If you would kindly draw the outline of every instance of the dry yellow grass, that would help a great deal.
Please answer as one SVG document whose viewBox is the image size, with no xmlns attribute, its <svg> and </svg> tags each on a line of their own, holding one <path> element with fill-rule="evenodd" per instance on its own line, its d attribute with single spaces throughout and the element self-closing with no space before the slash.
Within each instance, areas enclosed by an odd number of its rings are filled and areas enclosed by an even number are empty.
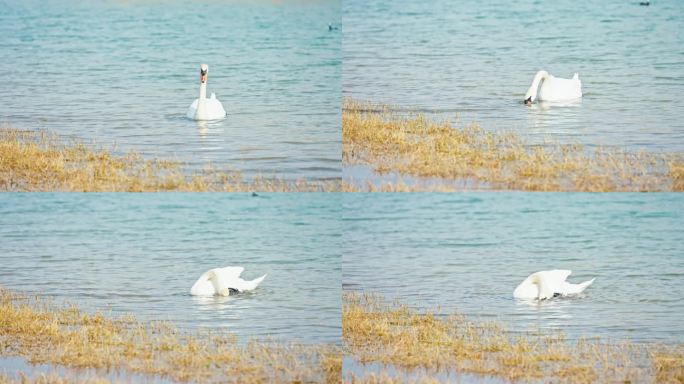
<svg viewBox="0 0 684 384">
<path fill-rule="evenodd" d="M 239 344 L 234 335 L 207 333 L 180 333 L 167 323 L 141 323 L 129 316 L 109 318 L 100 313 L 87 314 L 72 306 L 60 307 L 40 299 L 15 294 L 0 288 L 0 356 L 14 355 L 24 357 L 31 363 L 57 364 L 72 368 L 96 368 L 165 377 L 175 381 L 260 383 L 265 382 L 303 383 L 312 382 L 338 383 L 341 379 L 341 355 L 338 349 L 331 345 L 284 344 L 266 340 L 251 340 L 245 344 Z"/>
<path fill-rule="evenodd" d="M 209 192 L 215 191 L 230 192 L 246 192 L 250 191 L 273 192 L 312 192 L 339 191 L 341 187 L 340 181 L 310 181 L 302 180 L 290 181 L 272 177 L 255 177 L 251 180 L 247 180 L 237 171 L 220 171 L 208 165 L 203 170 L 192 173 L 182 172 L 180 163 L 163 160 L 147 160 L 134 153 L 116 155 L 105 149 L 99 149 L 77 141 L 65 142 L 55 135 L 47 132 L 24 131 L 6 127 L 0 129 L 0 191 L 118 191 L 137 192 L 176 191 Z"/>
<path fill-rule="evenodd" d="M 684 154 L 659 155 L 642 152 L 634 153 L 615 148 L 600 148 L 590 151 L 577 144 L 568 145 L 556 143 L 542 145 L 528 145 L 518 136 L 512 133 L 495 133 L 486 131 L 476 124 L 456 128 L 446 121 L 436 122 L 420 114 L 399 115 L 387 107 L 364 104 L 351 100 L 345 100 L 342 118 L 343 136 L 343 163 L 348 165 L 359 164 L 369 165 L 379 174 L 394 172 L 400 175 L 448 180 L 444 187 L 430 186 L 429 190 L 478 189 L 545 191 L 684 191 Z M 365 185 L 366 190 L 410 191 L 425 189 L 420 183 L 410 185 L 385 183 L 379 186 Z"/>
<path fill-rule="evenodd" d="M 345 294 L 343 298 L 343 336 L 345 355 L 350 356 L 359 364 L 378 363 L 409 372 L 414 369 L 426 369 L 436 373 L 450 372 L 499 377 L 511 381 L 531 381 L 581 383 L 604 382 L 663 382 L 681 383 L 684 376 L 684 363 L 681 346 L 662 346 L 580 340 L 570 343 L 561 335 L 549 335 L 529 334 L 513 336 L 497 323 L 478 324 L 458 315 L 439 316 L 432 313 L 418 313 L 398 304 L 388 304 L 376 295 L 362 294 Z M 368 377 L 354 377 L 352 382 L 393 382 L 386 372 L 371 372 Z"/>
</svg>

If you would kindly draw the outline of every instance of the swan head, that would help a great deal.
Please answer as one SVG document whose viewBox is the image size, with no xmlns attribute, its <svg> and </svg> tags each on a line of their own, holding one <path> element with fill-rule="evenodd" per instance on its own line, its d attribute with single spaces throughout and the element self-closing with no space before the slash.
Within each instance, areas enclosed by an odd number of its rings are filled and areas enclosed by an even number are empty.
<svg viewBox="0 0 684 384">
<path fill-rule="evenodd" d="M 208 65 L 206 64 L 201 64 L 200 67 L 200 82 L 202 83 L 206 83 L 207 79 L 208 69 Z"/>
<path fill-rule="evenodd" d="M 531 86 L 526 93 L 524 99 L 524 104 L 526 105 L 530 105 L 536 100 L 537 94 L 537 87 L 533 86 Z"/>
</svg>

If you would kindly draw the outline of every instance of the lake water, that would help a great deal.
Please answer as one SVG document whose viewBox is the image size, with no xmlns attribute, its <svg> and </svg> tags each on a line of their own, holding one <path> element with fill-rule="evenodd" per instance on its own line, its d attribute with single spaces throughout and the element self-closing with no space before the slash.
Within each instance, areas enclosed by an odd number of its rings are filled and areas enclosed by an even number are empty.
<svg viewBox="0 0 684 384">
<path fill-rule="evenodd" d="M 0 285 L 9 289 L 75 303 L 87 310 L 107 310 L 114 314 L 131 313 L 141 320 L 166 320 L 185 330 L 208 329 L 234 332 L 242 342 L 251 337 L 272 337 L 282 340 L 340 343 L 340 292 L 341 268 L 339 222 L 341 203 L 337 194 L 263 194 L 255 198 L 248 194 L 15 194 L 0 194 Z M 252 279 L 268 272 L 267 277 L 257 290 L 243 295 L 201 299 L 189 295 L 190 287 L 202 273 L 209 269 L 229 265 L 245 266 L 244 278 Z"/>
<path fill-rule="evenodd" d="M 684 244 L 681 237 L 684 224 L 684 196 L 676 194 L 619 194 L 487 193 L 433 194 L 361 194 L 344 196 L 343 256 L 343 289 L 380 293 L 390 300 L 397 299 L 419 310 L 433 310 L 439 308 L 442 313 L 461 313 L 476 321 L 496 321 L 504 323 L 511 332 L 542 331 L 561 331 L 571 340 L 583 336 L 615 340 L 684 342 L 684 324 L 681 319 L 684 308 Z M 582 297 L 557 299 L 534 305 L 512 298 L 513 289 L 532 272 L 550 269 L 572 269 L 569 281 L 578 282 L 597 278 Z"/>
<path fill-rule="evenodd" d="M 339 25 L 341 17 L 339 1 L 285 2 L 257 1 L 115 1 L 0 1 L 0 123 L 26 129 L 45 129 L 111 148 L 115 143 L 120 151 L 136 150 L 146 156 L 178 160 L 196 169 L 210 162 L 216 166 L 238 169 L 249 176 L 257 174 L 287 178 L 335 179 L 340 177 L 341 34 L 339 30 L 328 31 L 328 24 Z M 208 93 L 215 92 L 227 111 L 229 117 L 218 122 L 198 124 L 185 118 L 186 111 L 198 94 L 199 63 L 209 63 Z"/>
<path fill-rule="evenodd" d="M 639 0 L 611 0 L 598 2 L 556 1 L 485 1 L 471 0 L 455 3 L 451 1 L 381 0 L 372 2 L 349 0 L 343 2 L 343 94 L 348 97 L 395 105 L 400 109 L 416 108 L 439 119 L 450 118 L 462 124 L 478 121 L 486 130 L 517 131 L 533 144 L 547 140 L 594 145 L 616 145 L 656 152 L 684 151 L 684 47 L 684 2 L 677 0 L 653 1 L 649 7 L 639 6 Z M 522 100 L 536 72 L 542 69 L 558 77 L 571 78 L 576 71 L 580 75 L 584 97 L 580 102 L 565 106 L 548 104 L 525 107 Z"/>
</svg>

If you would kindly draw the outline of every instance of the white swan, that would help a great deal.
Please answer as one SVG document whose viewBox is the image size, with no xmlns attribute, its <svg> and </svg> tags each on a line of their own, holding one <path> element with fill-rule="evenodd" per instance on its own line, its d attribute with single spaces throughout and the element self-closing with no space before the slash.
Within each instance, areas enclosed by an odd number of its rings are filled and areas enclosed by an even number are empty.
<svg viewBox="0 0 684 384">
<path fill-rule="evenodd" d="M 584 291 L 587 287 L 593 283 L 594 279 L 578 284 L 567 283 L 566 279 L 573 272 L 570 270 L 552 270 L 550 271 L 542 271 L 534 273 L 525 279 L 521 284 L 516 287 L 513 294 L 515 298 L 522 299 L 535 299 L 542 300 L 552 298 L 558 296 L 564 296 L 578 294 Z"/>
<path fill-rule="evenodd" d="M 576 72 L 572 79 L 566 79 L 554 77 L 545 71 L 539 71 L 535 76 L 531 85 L 525 95 L 524 100 L 525 104 L 530 104 L 537 99 L 537 90 L 539 89 L 538 97 L 540 101 L 562 101 L 582 98 L 581 83 Z M 541 87 L 539 86 L 541 82 Z"/>
<path fill-rule="evenodd" d="M 200 69 L 200 87 L 199 98 L 194 100 L 188 110 L 186 115 L 189 119 L 198 120 L 214 120 L 223 118 L 227 115 L 221 103 L 216 97 L 215 93 L 212 93 L 209 99 L 206 98 L 206 93 L 208 69 L 208 64 L 201 64 Z"/>
<path fill-rule="evenodd" d="M 225 267 L 223 268 L 215 268 L 203 273 L 200 277 L 194 284 L 191 289 L 191 295 L 200 296 L 216 296 L 214 295 L 226 296 L 247 291 L 254 290 L 265 278 L 266 274 L 256 279 L 249 281 L 244 280 L 239 277 L 244 270 L 244 267 Z"/>
</svg>

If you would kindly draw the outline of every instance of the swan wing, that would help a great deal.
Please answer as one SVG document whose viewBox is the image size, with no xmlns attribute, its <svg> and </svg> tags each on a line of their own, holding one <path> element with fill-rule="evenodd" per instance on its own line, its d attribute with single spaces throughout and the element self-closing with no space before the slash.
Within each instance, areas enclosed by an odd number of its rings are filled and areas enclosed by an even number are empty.
<svg viewBox="0 0 684 384">
<path fill-rule="evenodd" d="M 208 296 L 219 295 L 226 296 L 230 294 L 231 290 L 237 290 L 241 292 L 252 290 L 256 288 L 265 278 L 266 274 L 260 277 L 250 281 L 239 278 L 244 270 L 244 267 L 237 267 L 232 266 L 212 269 L 204 273 L 191 288 L 191 295 Z"/>
<path fill-rule="evenodd" d="M 539 292 L 538 299 L 540 300 L 553 298 L 555 294 L 563 294 L 565 286 L 565 282 L 567 278 L 572 272 L 571 270 L 552 270 L 550 271 L 543 271 L 536 273 L 539 287 Z"/>
<path fill-rule="evenodd" d="M 223 279 L 230 280 L 234 279 L 238 279 L 244 271 L 244 267 L 232 266 L 227 267 L 219 268 L 214 269 L 216 275 Z"/>
<path fill-rule="evenodd" d="M 202 274 L 199 278 L 193 285 L 190 290 L 191 295 L 200 296 L 212 296 L 216 294 L 216 291 L 212 282 L 210 281 L 213 276 L 212 269 Z"/>
<path fill-rule="evenodd" d="M 220 293 L 228 288 L 235 288 L 231 286 L 235 281 L 242 280 L 238 277 L 244 271 L 244 267 L 225 267 L 223 268 L 215 268 L 207 271 L 200 276 L 191 289 L 191 294 L 201 296 L 212 296 Z"/>
<path fill-rule="evenodd" d="M 264 274 L 264 275 L 260 277 L 250 281 L 239 279 L 240 280 L 233 282 L 236 284 L 232 288 L 238 289 L 241 292 L 248 291 L 256 289 L 259 284 L 266 278 L 267 274 Z"/>
<path fill-rule="evenodd" d="M 189 108 L 186 114 L 186 117 L 190 119 L 194 119 L 195 117 L 196 112 L 199 99 L 195 99 Z"/>
<path fill-rule="evenodd" d="M 231 288 L 236 288 L 237 282 L 240 280 L 239 275 L 244 271 L 244 267 L 225 267 L 221 268 L 216 268 L 211 270 L 210 279 L 217 295 L 228 296 Z"/>
<path fill-rule="evenodd" d="M 571 79 L 560 78 L 552 76 L 549 76 L 542 84 L 539 91 L 539 100 L 544 101 L 558 101 L 578 99 L 582 97 L 581 88 L 581 83 L 577 75 Z"/>
<path fill-rule="evenodd" d="M 577 294 L 582 292 L 596 280 L 592 279 L 579 284 L 574 284 L 567 282 L 567 278 L 571 275 L 572 270 L 550 270 L 537 272 L 531 275 L 520 284 L 514 291 L 514 297 L 518 298 L 527 299 L 536 298 L 540 300 L 549 299 L 557 295 L 563 296 Z"/>
<path fill-rule="evenodd" d="M 564 294 L 567 295 L 577 294 L 581 293 L 589 286 L 594 282 L 595 278 L 592 279 L 578 284 L 574 284 L 566 282 L 564 284 Z"/>
<path fill-rule="evenodd" d="M 221 102 L 217 99 L 216 99 L 214 94 L 212 94 L 212 98 L 206 100 L 206 109 L 207 115 L 209 119 L 218 119 L 222 118 L 226 116 L 226 112 Z"/>
<path fill-rule="evenodd" d="M 197 111 L 199 100 L 197 99 L 193 102 L 186 113 L 186 117 L 193 120 L 215 120 L 224 118 L 226 116 L 226 112 L 221 102 L 217 99 L 216 99 L 214 94 L 212 94 L 212 98 L 204 99 L 203 102 L 204 109 L 201 112 L 199 116 Z"/>
</svg>

